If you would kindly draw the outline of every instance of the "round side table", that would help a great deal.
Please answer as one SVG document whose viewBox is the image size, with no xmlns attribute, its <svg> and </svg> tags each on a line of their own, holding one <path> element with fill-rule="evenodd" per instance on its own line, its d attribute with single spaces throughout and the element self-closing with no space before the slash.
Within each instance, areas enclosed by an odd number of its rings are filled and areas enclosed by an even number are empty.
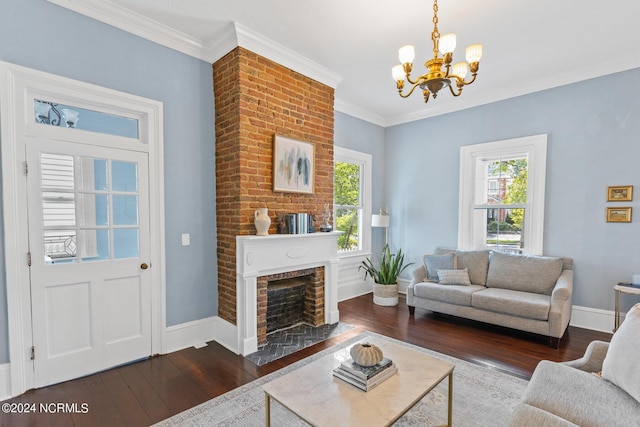
<svg viewBox="0 0 640 427">
<path fill-rule="evenodd" d="M 640 287 L 634 287 L 627 285 L 618 284 L 613 287 L 615 294 L 615 312 L 614 327 L 613 332 L 615 333 L 619 327 L 621 322 L 620 321 L 620 294 L 622 293 L 629 294 L 640 295 Z"/>
</svg>

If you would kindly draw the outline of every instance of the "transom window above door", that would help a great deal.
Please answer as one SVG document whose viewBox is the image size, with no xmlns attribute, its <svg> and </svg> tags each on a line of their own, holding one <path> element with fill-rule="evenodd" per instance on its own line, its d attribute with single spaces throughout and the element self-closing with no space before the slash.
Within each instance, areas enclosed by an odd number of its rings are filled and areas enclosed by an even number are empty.
<svg viewBox="0 0 640 427">
<path fill-rule="evenodd" d="M 139 139 L 139 122 L 137 119 L 79 107 L 53 102 L 50 100 L 34 99 L 34 119 L 35 123 L 55 126 L 80 129 L 100 133 L 131 138 Z"/>
</svg>

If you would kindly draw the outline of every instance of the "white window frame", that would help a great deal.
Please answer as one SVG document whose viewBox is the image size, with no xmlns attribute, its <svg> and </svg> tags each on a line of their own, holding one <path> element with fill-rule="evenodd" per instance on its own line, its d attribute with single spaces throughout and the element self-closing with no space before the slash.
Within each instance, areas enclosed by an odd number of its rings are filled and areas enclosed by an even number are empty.
<svg viewBox="0 0 640 427">
<path fill-rule="evenodd" d="M 526 238 L 523 254 L 542 255 L 543 251 L 544 216 L 547 139 L 547 133 L 519 138 L 465 146 L 460 148 L 459 214 L 458 231 L 458 247 L 462 249 L 480 249 L 485 247 L 484 243 L 475 238 L 474 227 L 478 228 L 482 224 L 474 224 L 473 207 L 478 205 L 474 200 L 477 193 L 476 186 L 483 178 L 486 182 L 485 174 L 478 166 L 484 159 L 505 158 L 520 156 L 524 153 L 528 159 L 527 203 L 523 206 L 526 210 L 525 221 L 523 226 Z"/>
<path fill-rule="evenodd" d="M 340 147 L 334 147 L 334 170 L 336 163 L 341 163 L 343 162 L 360 165 L 361 175 L 360 185 L 361 209 L 360 222 L 358 225 L 359 229 L 360 249 L 356 250 L 342 251 L 338 251 L 338 257 L 343 258 L 355 256 L 367 256 L 371 254 L 371 240 L 372 232 L 371 228 L 372 196 L 372 155 L 365 153 Z M 333 218 L 335 230 L 336 205 L 334 200 Z"/>
</svg>

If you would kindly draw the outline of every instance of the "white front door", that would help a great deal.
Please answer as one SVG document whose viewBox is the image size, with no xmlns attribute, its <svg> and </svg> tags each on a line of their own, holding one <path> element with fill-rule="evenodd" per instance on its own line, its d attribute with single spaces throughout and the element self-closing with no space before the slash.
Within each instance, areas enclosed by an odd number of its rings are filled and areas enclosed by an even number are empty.
<svg viewBox="0 0 640 427">
<path fill-rule="evenodd" d="M 28 203 L 28 216 L 34 358 L 34 386 L 39 387 L 92 373 L 151 355 L 151 292 L 149 271 L 150 263 L 148 154 L 143 152 L 34 138 L 26 143 Z"/>
</svg>

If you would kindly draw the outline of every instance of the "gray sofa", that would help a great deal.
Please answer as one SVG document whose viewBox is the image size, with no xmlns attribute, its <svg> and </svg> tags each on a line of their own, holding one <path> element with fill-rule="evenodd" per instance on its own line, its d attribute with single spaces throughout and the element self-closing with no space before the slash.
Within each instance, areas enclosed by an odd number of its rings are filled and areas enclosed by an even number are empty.
<svg viewBox="0 0 640 427">
<path fill-rule="evenodd" d="M 438 247 L 433 255 L 424 255 L 424 265 L 413 270 L 410 284 L 407 290 L 407 304 L 413 317 L 416 307 L 429 310 L 548 336 L 551 347 L 558 348 L 560 338 L 564 335 L 571 316 L 573 282 L 572 259 L 568 258 L 515 255 L 486 250 L 468 251 Z M 452 257 L 454 270 L 467 270 L 469 282 L 465 284 L 442 284 L 438 279 L 438 274 L 451 273 L 449 269 L 438 269 L 442 262 L 450 262 Z"/>
<path fill-rule="evenodd" d="M 637 365 L 640 354 L 640 303 L 629 312 L 621 327 L 614 335 L 610 344 L 602 341 L 595 341 L 589 344 L 583 358 L 574 361 L 562 363 L 541 361 L 536 368 L 520 403 L 514 410 L 509 421 L 509 427 L 544 427 L 567 426 L 596 427 L 632 426 L 636 427 L 640 425 L 640 370 Z"/>
</svg>

